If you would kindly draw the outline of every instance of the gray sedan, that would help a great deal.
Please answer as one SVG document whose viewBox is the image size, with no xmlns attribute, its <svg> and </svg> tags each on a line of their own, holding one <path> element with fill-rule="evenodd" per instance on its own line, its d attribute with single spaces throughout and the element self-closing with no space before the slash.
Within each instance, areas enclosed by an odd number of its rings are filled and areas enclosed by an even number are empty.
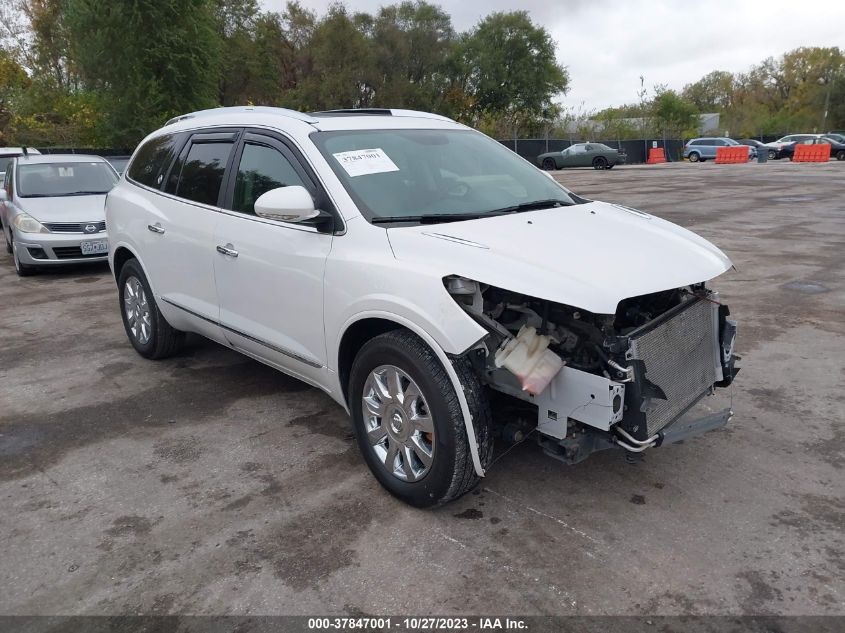
<svg viewBox="0 0 845 633">
<path fill-rule="evenodd" d="M 118 180 L 115 170 L 103 159 L 97 156 L 71 155 L 30 155 L 11 158 L 4 176 L 4 187 L 0 192 L 0 220 L 8 252 L 12 253 L 16 272 L 21 276 L 31 275 L 41 267 L 83 262 L 107 261 L 108 249 L 104 210 L 105 196 Z"/>
<path fill-rule="evenodd" d="M 625 163 L 625 154 L 602 143 L 576 143 L 560 152 L 550 152 L 542 154 L 537 158 L 537 164 L 545 170 L 551 170 L 572 167 L 592 167 L 596 169 L 610 169 L 617 164 Z"/>
</svg>

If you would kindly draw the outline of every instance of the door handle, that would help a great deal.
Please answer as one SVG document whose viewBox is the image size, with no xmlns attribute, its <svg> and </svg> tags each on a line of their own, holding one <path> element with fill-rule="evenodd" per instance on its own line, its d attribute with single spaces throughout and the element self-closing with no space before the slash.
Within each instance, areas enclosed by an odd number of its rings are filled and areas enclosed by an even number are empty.
<svg viewBox="0 0 845 633">
<path fill-rule="evenodd" d="M 217 251 L 222 254 L 234 258 L 238 258 L 238 251 L 232 248 L 232 244 L 228 244 L 224 246 L 222 245 L 217 245 L 216 248 Z"/>
<path fill-rule="evenodd" d="M 162 227 L 161 227 L 160 223 L 156 223 L 155 225 L 148 225 L 148 230 L 155 233 L 160 234 L 164 234 L 166 230 Z"/>
</svg>

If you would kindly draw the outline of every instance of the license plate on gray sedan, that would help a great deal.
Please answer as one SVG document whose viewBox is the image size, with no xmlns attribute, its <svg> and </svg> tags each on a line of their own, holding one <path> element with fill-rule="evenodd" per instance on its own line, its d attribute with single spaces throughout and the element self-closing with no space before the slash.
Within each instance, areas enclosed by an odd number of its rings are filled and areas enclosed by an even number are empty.
<svg viewBox="0 0 845 633">
<path fill-rule="evenodd" d="M 85 255 L 108 254 L 108 244 L 107 240 L 89 240 L 81 242 L 81 254 Z"/>
</svg>

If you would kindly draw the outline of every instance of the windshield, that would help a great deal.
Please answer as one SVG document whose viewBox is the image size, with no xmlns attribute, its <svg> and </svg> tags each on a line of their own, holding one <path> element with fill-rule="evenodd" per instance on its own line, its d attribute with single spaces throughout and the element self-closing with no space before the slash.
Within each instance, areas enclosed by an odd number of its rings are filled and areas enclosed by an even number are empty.
<svg viewBox="0 0 845 633">
<path fill-rule="evenodd" d="M 21 197 L 45 197 L 104 194 L 110 190 L 118 179 L 113 170 L 106 162 L 92 161 L 91 162 L 41 163 L 20 166 L 17 173 L 18 193 Z"/>
<path fill-rule="evenodd" d="M 313 133 L 311 137 L 365 217 L 373 222 L 390 218 L 407 218 L 452 219 L 522 210 L 539 201 L 547 202 L 546 207 L 574 204 L 573 199 L 563 187 L 496 141 L 471 130 L 428 130 L 360 130 Z"/>
</svg>

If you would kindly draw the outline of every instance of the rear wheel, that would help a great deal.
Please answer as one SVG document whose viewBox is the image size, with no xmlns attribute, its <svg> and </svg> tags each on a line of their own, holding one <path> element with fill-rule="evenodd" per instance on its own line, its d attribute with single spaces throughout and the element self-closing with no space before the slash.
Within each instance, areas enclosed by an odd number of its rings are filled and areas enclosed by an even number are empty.
<svg viewBox="0 0 845 633">
<path fill-rule="evenodd" d="M 434 352 L 417 336 L 406 330 L 395 330 L 373 338 L 359 352 L 352 367 L 349 386 L 349 400 L 357 442 L 366 462 L 379 483 L 396 497 L 416 507 L 428 507 L 446 503 L 470 491 L 478 481 L 471 456 L 464 420 L 459 401 L 451 381 Z M 488 466 L 492 453 L 489 405 L 477 378 L 465 358 L 453 361 L 469 406 L 482 466 Z"/>
<path fill-rule="evenodd" d="M 841 161 L 845 160 L 845 150 L 841 150 L 836 153 L 836 160 Z"/>
<path fill-rule="evenodd" d="M 700 155 L 696 152 L 691 152 L 688 156 L 689 161 L 693 163 L 699 162 L 700 160 Z"/>
<path fill-rule="evenodd" d="M 542 168 L 547 171 L 552 171 L 558 169 L 553 158 L 547 158 L 542 161 Z"/>
<path fill-rule="evenodd" d="M 124 264 L 119 277 L 119 299 L 121 314 L 125 330 L 131 343 L 138 353 L 148 359 L 160 359 L 168 357 L 178 352 L 184 343 L 185 334 L 173 328 L 166 320 L 159 310 L 143 270 L 136 259 L 132 259 Z"/>
<path fill-rule="evenodd" d="M 593 169 L 599 170 L 606 169 L 608 164 L 607 159 L 601 156 L 595 157 L 592 162 Z"/>
</svg>

